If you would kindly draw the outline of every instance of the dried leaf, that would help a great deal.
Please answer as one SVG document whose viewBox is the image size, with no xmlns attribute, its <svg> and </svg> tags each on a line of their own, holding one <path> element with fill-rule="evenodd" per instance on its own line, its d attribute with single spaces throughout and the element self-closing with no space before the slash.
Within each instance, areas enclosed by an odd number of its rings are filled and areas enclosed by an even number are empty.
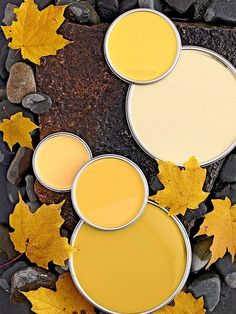
<svg viewBox="0 0 236 314">
<path fill-rule="evenodd" d="M 205 218 L 196 237 L 197 236 L 205 234 L 209 236 L 213 236 L 213 242 L 210 248 L 212 255 L 207 267 L 209 267 L 212 263 L 216 262 L 218 258 L 222 258 L 225 254 L 228 248 L 229 253 L 232 255 L 233 260 L 236 253 L 236 205 L 232 206 L 230 199 L 226 197 L 225 200 L 218 199 L 212 200 L 213 205 L 214 207 L 213 211 L 205 215 Z"/>
<path fill-rule="evenodd" d="M 21 53 L 24 59 L 27 59 L 39 65 L 41 56 L 55 55 L 58 49 L 62 49 L 66 45 L 70 43 L 71 41 L 64 39 L 63 36 L 56 33 L 57 30 L 64 21 L 64 11 L 66 6 L 56 6 L 50 5 L 40 12 L 33 0 L 25 0 L 20 7 L 14 10 L 17 20 L 12 22 L 12 26 L 2 26 L 2 29 L 7 39 L 13 38 L 9 45 L 9 47 L 13 49 L 21 49 Z"/>
<path fill-rule="evenodd" d="M 203 308 L 204 304 L 203 297 L 196 299 L 193 297 L 191 293 L 180 292 L 182 293 L 178 294 L 174 300 L 175 304 L 174 306 L 169 306 L 171 305 L 166 306 L 162 309 L 154 313 L 159 314 L 203 314 L 207 311 Z"/>
<path fill-rule="evenodd" d="M 88 314 L 95 313 L 93 306 L 81 295 L 73 283 L 69 273 L 65 273 L 59 277 L 56 285 L 57 289 L 56 292 L 45 288 L 40 288 L 35 291 L 25 292 L 21 292 L 26 296 L 33 306 L 32 309 L 36 314 L 57 314 L 61 313 L 68 314 L 79 313 L 83 312 Z"/>
<path fill-rule="evenodd" d="M 206 169 L 201 168 L 198 162 L 195 157 L 191 157 L 188 162 L 184 164 L 185 169 L 181 169 L 177 166 L 171 162 L 158 161 L 159 168 L 159 172 L 158 177 L 161 182 L 164 186 L 164 190 L 158 191 L 156 195 L 155 195 L 150 198 L 157 202 L 160 206 L 170 208 L 169 215 L 175 215 L 180 214 L 184 215 L 187 209 L 197 209 L 200 203 L 204 201 L 207 197 L 209 193 L 202 191 L 203 186 L 206 176 Z"/>
<path fill-rule="evenodd" d="M 64 219 L 60 215 L 61 208 L 64 202 L 59 204 L 43 205 L 34 213 L 31 212 L 29 208 L 22 199 L 21 195 L 19 195 L 19 202 L 16 206 L 13 213 L 10 216 L 10 224 L 14 231 L 15 232 L 10 233 L 10 237 L 17 251 L 21 253 L 25 253 L 28 258 L 34 263 L 41 267 L 48 268 L 48 263 L 52 260 L 55 264 L 63 266 L 65 260 L 69 257 L 73 250 L 73 249 L 68 243 L 68 238 L 60 236 L 60 226 L 64 223 Z"/>
<path fill-rule="evenodd" d="M 33 149 L 32 145 L 32 141 L 31 137 L 29 133 L 39 127 L 35 124 L 28 118 L 23 117 L 23 116 L 22 112 L 18 112 L 10 117 L 10 119 L 3 119 L 3 120 L 0 124 L 0 131 L 2 131 L 4 135 L 3 134 L 3 139 L 8 145 L 11 150 L 13 146 L 17 143 L 19 143 L 21 147 L 26 147 L 32 149 Z"/>
</svg>

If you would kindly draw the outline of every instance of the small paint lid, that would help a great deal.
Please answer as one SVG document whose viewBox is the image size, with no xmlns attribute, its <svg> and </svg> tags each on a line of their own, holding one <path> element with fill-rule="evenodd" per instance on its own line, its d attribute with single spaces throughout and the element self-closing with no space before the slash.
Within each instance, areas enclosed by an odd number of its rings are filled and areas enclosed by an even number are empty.
<svg viewBox="0 0 236 314">
<path fill-rule="evenodd" d="M 32 163 L 34 172 L 37 179 L 42 185 L 51 190 L 57 192 L 68 192 L 71 190 L 74 179 L 81 167 L 93 157 L 90 149 L 86 142 L 77 135 L 67 132 L 57 132 L 46 137 L 39 143 L 34 152 Z"/>
<path fill-rule="evenodd" d="M 148 198 L 148 185 L 145 176 L 137 165 L 130 160 L 122 156 L 116 155 L 103 155 L 92 159 L 81 168 L 74 181 L 71 193 L 72 201 L 74 208 L 77 213 L 85 222 L 94 227 L 105 230 L 110 230 L 119 229 L 127 226 L 136 221 L 143 211 L 146 205 Z"/>
<path fill-rule="evenodd" d="M 143 84 L 151 83 L 159 80 L 163 78 L 171 72 L 175 66 L 179 57 L 181 46 L 181 41 L 179 33 L 172 21 L 163 14 L 157 11 L 148 9 L 135 9 L 126 12 L 118 17 L 110 26 L 106 34 L 104 44 L 104 54 L 109 67 L 117 76 L 128 83 Z"/>
</svg>

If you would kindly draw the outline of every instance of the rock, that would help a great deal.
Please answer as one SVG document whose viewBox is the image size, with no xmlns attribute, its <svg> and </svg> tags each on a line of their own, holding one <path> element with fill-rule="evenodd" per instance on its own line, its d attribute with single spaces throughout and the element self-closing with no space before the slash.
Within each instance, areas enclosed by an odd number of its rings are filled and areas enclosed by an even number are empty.
<svg viewBox="0 0 236 314">
<path fill-rule="evenodd" d="M 9 182 L 7 182 L 7 192 L 9 201 L 15 206 L 19 201 L 19 192 L 24 200 L 25 197 L 26 195 L 26 187 L 24 185 L 19 187 L 16 186 Z"/>
<path fill-rule="evenodd" d="M 55 4 L 56 5 L 67 5 L 71 3 L 77 3 L 82 1 L 80 0 L 57 0 Z M 96 5 L 96 0 L 87 0 L 88 3 L 93 6 L 94 9 Z"/>
<path fill-rule="evenodd" d="M 0 278 L 0 287 L 7 292 L 10 292 L 10 285 L 8 284 L 7 280 L 3 279 Z"/>
<path fill-rule="evenodd" d="M 24 261 L 20 261 L 15 263 L 10 267 L 1 275 L 0 279 L 4 280 L 9 284 L 7 285 L 11 286 L 11 279 L 14 274 L 18 271 L 23 269 L 24 268 L 28 266 L 28 265 L 29 264 Z"/>
<path fill-rule="evenodd" d="M 9 147 L 8 146 L 4 141 L 3 143 L 1 136 L 0 139 L 0 162 L 2 165 L 9 166 L 13 159 L 15 155 L 15 153 L 10 151 Z"/>
<path fill-rule="evenodd" d="M 24 175 L 31 165 L 31 163 L 33 151 L 29 149 L 24 147 L 20 147 L 17 152 L 15 157 L 12 162 L 8 170 L 7 174 L 7 178 L 10 183 L 18 185 L 22 180 Z"/>
<path fill-rule="evenodd" d="M 154 0 L 154 9 L 161 12 L 163 11 L 163 2 L 162 4 L 161 0 Z"/>
<path fill-rule="evenodd" d="M 0 313 L 3 314 L 33 314 L 33 312 L 31 310 L 32 305 L 31 305 L 29 301 L 26 300 L 24 304 L 12 304 L 10 301 L 10 294 L 6 292 L 0 287 Z"/>
<path fill-rule="evenodd" d="M 220 279 L 218 275 L 212 272 L 211 272 L 198 276 L 195 280 L 188 288 L 189 290 L 194 296 L 196 298 L 203 296 L 204 300 L 204 307 L 211 312 L 216 307 L 219 302 L 220 299 L 221 285 Z"/>
<path fill-rule="evenodd" d="M 25 179 L 26 183 L 26 192 L 29 199 L 32 203 L 37 201 L 38 200 L 37 196 L 34 191 L 34 187 L 35 179 L 33 175 L 27 175 Z"/>
<path fill-rule="evenodd" d="M 14 248 L 14 246 L 10 239 L 9 233 L 10 231 L 8 228 L 2 225 L 0 225 L 0 240 L 1 238 L 0 245 L 0 252 L 6 254 L 9 260 L 11 260 L 18 256 L 19 254 Z"/>
<path fill-rule="evenodd" d="M 5 62 L 5 66 L 7 71 L 10 72 L 10 67 L 11 69 L 12 65 L 18 62 L 23 62 L 23 58 L 22 58 L 20 50 L 9 49 L 8 55 Z"/>
<path fill-rule="evenodd" d="M 52 101 L 48 95 L 41 93 L 31 93 L 33 94 L 29 94 L 23 98 L 22 103 L 23 107 L 24 107 L 30 110 L 34 113 L 37 114 L 41 114 L 45 113 L 50 109 L 52 105 Z"/>
<path fill-rule="evenodd" d="M 16 14 L 14 13 L 14 9 L 18 7 L 17 6 L 11 3 L 7 3 L 5 10 L 5 15 L 2 21 L 5 25 L 9 26 L 13 23 L 12 22 L 16 20 Z"/>
<path fill-rule="evenodd" d="M 36 212 L 37 210 L 41 205 L 38 201 L 34 202 L 27 202 L 27 204 L 29 207 L 32 213 Z"/>
<path fill-rule="evenodd" d="M 164 189 L 164 187 L 162 183 L 160 181 L 156 175 L 154 177 L 153 175 L 148 183 L 149 185 L 149 195 L 154 195 L 158 192 L 157 191 Z"/>
<path fill-rule="evenodd" d="M 223 258 L 219 258 L 215 264 L 215 266 L 218 271 L 224 278 L 226 284 L 231 288 L 236 288 L 236 261 L 232 262 L 232 258 L 230 254 L 228 252 Z"/>
<path fill-rule="evenodd" d="M 22 112 L 24 117 L 30 118 L 34 123 L 35 121 L 34 116 L 32 112 L 18 105 L 10 103 L 8 100 L 4 100 L 0 102 L 0 119 L 9 119 L 9 116 L 13 115 L 18 112 Z"/>
<path fill-rule="evenodd" d="M 25 297 L 22 295 L 20 291 L 24 291 L 25 292 L 29 291 L 36 290 L 41 287 L 42 287 L 55 290 L 56 286 L 55 285 L 57 280 L 57 276 L 56 276 L 50 272 L 38 267 L 28 267 L 26 268 L 18 271 L 12 276 L 11 283 L 11 301 L 14 303 L 22 303 L 25 301 Z"/>
<path fill-rule="evenodd" d="M 204 20 L 204 16 L 207 9 L 211 1 L 212 0 L 196 0 L 192 6 L 189 13 L 191 17 L 195 21 L 202 21 Z"/>
<path fill-rule="evenodd" d="M 118 15 L 119 11 L 119 5 L 118 0 L 97 0 L 97 11 L 100 17 L 103 21 L 107 21 L 107 22 L 111 21 Z"/>
<path fill-rule="evenodd" d="M 172 8 L 179 13 L 183 13 L 187 12 L 189 8 L 193 5 L 194 1 L 195 0 L 165 0 L 168 5 Z"/>
<path fill-rule="evenodd" d="M 6 61 L 9 49 L 7 44 L 6 44 L 1 48 L 0 59 L 0 77 L 4 80 L 6 80 L 8 77 L 8 71 L 6 69 L 5 65 L 5 61 Z"/>
<path fill-rule="evenodd" d="M 153 9 L 153 10 L 155 9 L 154 6 L 154 0 L 139 0 L 139 6 L 140 8 L 144 8 Z"/>
<path fill-rule="evenodd" d="M 52 0 L 35 0 L 35 2 L 38 6 L 38 9 L 41 10 L 42 10 L 51 4 L 54 4 L 54 1 Z"/>
<path fill-rule="evenodd" d="M 203 189 L 204 191 L 209 192 L 211 191 L 217 179 L 222 166 L 224 161 L 224 158 L 220 160 L 216 162 L 215 162 L 205 168 L 207 168 L 207 173 L 206 178 Z"/>
<path fill-rule="evenodd" d="M 220 300 L 219 304 L 217 306 L 211 314 L 235 314 L 236 302 L 236 289 L 232 289 L 228 287 L 225 283 L 222 283 L 221 293 Z"/>
<path fill-rule="evenodd" d="M 208 22 L 221 22 L 231 24 L 236 24 L 236 1 L 234 0 L 213 0 L 210 4 L 204 16 L 205 21 Z"/>
<path fill-rule="evenodd" d="M 219 178 L 222 182 L 227 183 L 231 183 L 236 182 L 236 154 L 232 154 L 228 156 L 224 163 L 220 172 L 220 174 Z"/>
<path fill-rule="evenodd" d="M 192 244 L 192 263 L 191 268 L 192 272 L 197 272 L 206 266 L 209 261 L 211 257 L 211 254 L 210 247 L 212 244 L 212 238 L 208 237 L 202 237 L 204 238 L 199 238 L 196 242 Z"/>
<path fill-rule="evenodd" d="M 0 101 L 5 100 L 7 97 L 6 93 L 6 89 L 4 88 L 0 88 Z"/>
<path fill-rule="evenodd" d="M 138 0 L 121 0 L 119 3 L 119 14 L 121 14 L 132 9 L 138 8 L 139 5 Z"/>
<path fill-rule="evenodd" d="M 10 75 L 7 84 L 7 96 L 9 101 L 13 103 L 21 103 L 22 99 L 27 95 L 30 93 L 36 92 L 36 85 L 35 81 L 34 74 L 30 66 L 22 62 L 17 62 L 11 67 L 10 71 Z"/>
<path fill-rule="evenodd" d="M 61 266 L 55 266 L 55 271 L 60 275 L 66 272 Z"/>
<path fill-rule="evenodd" d="M 192 228 L 193 228 L 196 221 L 198 219 L 202 218 L 207 212 L 207 207 L 204 203 L 200 203 L 198 209 L 192 210 L 188 209 L 184 217 L 181 217 L 182 222 L 184 225 L 188 234 L 190 235 Z"/>
<path fill-rule="evenodd" d="M 89 2 L 85 1 L 80 1 L 82 2 L 73 2 L 66 8 L 65 13 L 64 12 L 65 17 L 74 22 L 82 24 L 86 24 L 91 25 L 100 23 L 100 19 L 98 15 L 91 4 Z"/>
<path fill-rule="evenodd" d="M 232 184 L 226 184 L 217 181 L 217 182 L 214 188 L 213 193 L 214 198 L 225 199 L 225 197 L 228 197 L 231 201 L 233 205 L 236 204 L 236 183 Z"/>
</svg>

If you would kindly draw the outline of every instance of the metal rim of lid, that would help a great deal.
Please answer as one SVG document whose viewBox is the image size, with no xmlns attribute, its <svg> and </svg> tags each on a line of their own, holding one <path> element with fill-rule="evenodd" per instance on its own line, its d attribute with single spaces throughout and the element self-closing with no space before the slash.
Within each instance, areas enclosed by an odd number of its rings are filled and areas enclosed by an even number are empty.
<svg viewBox="0 0 236 314">
<path fill-rule="evenodd" d="M 183 237 L 185 243 L 186 251 L 186 262 L 185 271 L 183 275 L 182 279 L 177 288 L 173 293 L 166 301 L 154 308 L 144 312 L 140 312 L 136 314 L 147 314 L 158 310 L 169 304 L 182 290 L 188 278 L 190 272 L 192 259 L 192 252 L 189 237 L 186 230 L 183 225 L 180 221 L 176 216 L 168 216 L 172 218 L 178 227 Z M 115 314 L 120 314 L 122 313 L 115 312 L 105 308 L 94 301 L 84 290 L 81 286 L 75 272 L 74 267 L 73 260 L 73 256 L 72 254 L 68 261 L 69 266 L 69 270 L 73 281 L 76 287 L 87 300 L 99 309 L 108 313 Z M 72 235 L 70 243 L 73 247 L 78 233 L 81 228 L 85 222 L 84 221 L 80 221 L 75 228 Z M 147 204 L 151 204 L 162 210 L 168 214 L 168 210 L 159 206 L 158 204 L 152 201 L 148 200 Z"/>
<path fill-rule="evenodd" d="M 172 71 L 175 67 L 179 59 L 182 43 L 181 45 L 181 40 L 180 35 L 176 27 L 172 21 L 165 15 L 158 11 L 153 10 L 151 9 L 139 8 L 137 9 L 133 9 L 126 12 L 122 14 L 113 21 L 109 27 L 105 35 L 103 47 L 105 59 L 108 65 L 111 70 L 117 77 L 126 82 L 130 84 L 144 85 L 156 82 L 162 79 L 172 72 Z M 164 73 L 160 76 L 154 79 L 145 81 L 133 80 L 129 78 L 124 76 L 113 66 L 109 53 L 108 47 L 109 37 L 111 33 L 113 28 L 119 20 L 128 15 L 137 12 L 149 12 L 157 15 L 161 17 L 170 25 L 174 32 L 176 36 L 177 46 L 177 50 L 176 57 L 171 67 Z"/>
<path fill-rule="evenodd" d="M 130 103 L 130 96 L 133 88 L 135 88 L 135 84 L 133 84 L 129 86 L 126 97 L 126 104 L 125 108 L 126 112 L 126 119 L 131 133 L 136 142 L 139 146 L 147 155 L 156 160 L 166 161 L 157 156 L 154 156 L 145 146 L 139 138 L 136 133 L 132 123 L 131 120 Z M 181 48 L 181 50 L 190 50 L 199 51 L 208 54 L 217 61 L 219 62 L 228 69 L 230 70 L 235 77 L 236 79 L 236 68 L 227 60 L 224 57 L 217 53 L 209 49 L 202 47 L 198 46 L 194 46 L 186 45 Z M 216 156 L 216 157 L 204 162 L 199 162 L 201 167 L 202 166 L 207 166 L 213 163 L 218 161 L 223 158 L 229 153 L 233 150 L 236 145 L 236 138 L 235 141 L 224 151 L 220 154 Z M 177 166 L 182 167 L 185 165 L 181 163 L 176 163 Z"/>
<path fill-rule="evenodd" d="M 86 142 L 80 137 L 72 133 L 68 132 L 62 132 L 64 131 L 60 132 L 56 132 L 49 135 L 42 139 L 36 147 L 33 154 L 32 161 L 32 165 L 33 171 L 37 180 L 45 187 L 50 190 L 55 192 L 62 193 L 69 192 L 71 191 L 71 187 L 70 189 L 59 189 L 51 186 L 44 182 L 40 177 L 36 168 L 36 157 L 38 150 L 44 142 L 54 137 L 61 136 L 67 136 L 72 137 L 79 141 L 82 145 L 83 144 L 88 153 L 90 160 L 93 158 L 92 153 L 90 148 Z"/>
<path fill-rule="evenodd" d="M 105 154 L 93 158 L 89 161 L 80 169 L 75 178 L 73 184 L 71 191 L 71 196 L 73 207 L 80 218 L 89 225 L 95 228 L 102 230 L 112 231 L 113 230 L 118 230 L 126 227 L 135 222 L 142 214 L 143 213 L 146 206 L 148 200 L 149 190 L 147 181 L 145 176 L 141 169 L 132 161 L 126 157 L 114 154 Z M 144 196 L 143 203 L 137 214 L 132 220 L 125 224 L 117 227 L 102 227 L 91 222 L 84 216 L 79 207 L 76 200 L 76 189 L 79 178 L 83 171 L 91 164 L 99 160 L 103 159 L 107 159 L 110 158 L 121 160 L 126 162 L 136 170 L 140 176 L 142 180 L 144 188 Z"/>
</svg>

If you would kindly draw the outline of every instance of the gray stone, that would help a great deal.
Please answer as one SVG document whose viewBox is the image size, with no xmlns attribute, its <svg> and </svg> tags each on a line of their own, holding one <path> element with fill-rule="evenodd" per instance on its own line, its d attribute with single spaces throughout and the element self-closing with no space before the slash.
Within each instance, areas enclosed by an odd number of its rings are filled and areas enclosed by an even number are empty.
<svg viewBox="0 0 236 314">
<path fill-rule="evenodd" d="M 7 97 L 6 93 L 6 89 L 4 88 L 0 88 L 0 101 L 5 100 Z"/>
<path fill-rule="evenodd" d="M 236 183 L 230 184 L 225 184 L 219 181 L 219 182 L 217 181 L 213 191 L 213 194 L 214 198 L 225 199 L 225 197 L 228 197 L 231 201 L 233 205 L 236 204 Z"/>
<path fill-rule="evenodd" d="M 66 272 L 61 266 L 55 266 L 55 271 L 60 275 Z"/>
<path fill-rule="evenodd" d="M 30 119 L 34 122 L 35 122 L 34 116 L 32 112 L 18 105 L 14 104 L 10 102 L 7 99 L 0 102 L 0 120 L 5 119 L 9 119 L 9 116 L 16 114 L 14 113 L 22 112 L 24 117 L 26 117 Z"/>
<path fill-rule="evenodd" d="M 22 180 L 24 175 L 31 165 L 31 162 L 33 151 L 29 149 L 24 147 L 20 147 L 17 152 L 8 170 L 7 174 L 7 178 L 10 183 L 18 185 Z"/>
<path fill-rule="evenodd" d="M 22 295 L 20 291 L 24 291 L 25 292 L 29 291 L 36 290 L 41 287 L 47 288 L 50 289 L 56 289 L 55 285 L 57 280 L 57 276 L 56 276 L 50 272 L 38 267 L 28 267 L 26 268 L 18 271 L 12 276 L 11 283 L 11 301 L 14 303 L 23 303 L 25 299 L 23 295 Z"/>
<path fill-rule="evenodd" d="M 220 176 L 219 177 L 222 182 L 227 183 L 231 183 L 236 182 L 236 154 L 232 154 L 228 156 L 224 163 L 220 172 Z"/>
<path fill-rule="evenodd" d="M 16 205 L 17 202 L 18 204 L 19 198 L 19 193 L 21 194 L 22 198 L 25 198 L 26 194 L 26 187 L 24 185 L 19 187 L 9 182 L 7 182 L 7 192 L 8 198 L 11 203 L 11 204 Z"/>
<path fill-rule="evenodd" d="M 16 272 L 25 268 L 28 266 L 28 265 L 29 264 L 24 261 L 20 261 L 15 263 L 10 267 L 1 275 L 0 279 L 2 279 L 6 280 L 6 281 L 10 286 L 11 284 L 11 279 L 12 277 Z"/>
<path fill-rule="evenodd" d="M 155 9 L 154 6 L 154 0 L 139 0 L 139 6 L 140 8 L 144 8 L 153 9 L 153 10 Z"/>
<path fill-rule="evenodd" d="M 36 212 L 37 210 L 41 205 L 38 201 L 34 202 L 27 202 L 27 204 L 29 207 L 32 213 Z"/>
<path fill-rule="evenodd" d="M 207 169 L 207 173 L 206 178 L 203 189 L 204 191 L 209 192 L 211 191 L 215 183 L 223 164 L 224 160 L 224 158 L 218 161 L 213 163 L 206 167 Z"/>
<path fill-rule="evenodd" d="M 119 4 L 118 0 L 97 0 L 97 10 L 100 17 L 103 21 L 111 21 L 118 15 L 119 11 Z"/>
<path fill-rule="evenodd" d="M 5 11 L 5 15 L 2 21 L 5 25 L 9 26 L 13 23 L 12 22 L 16 20 L 16 14 L 14 13 L 14 9 L 18 7 L 17 6 L 11 3 L 8 3 L 6 6 Z"/>
<path fill-rule="evenodd" d="M 7 71 L 10 72 L 10 67 L 11 69 L 12 65 L 18 62 L 22 62 L 23 60 L 23 58 L 22 58 L 20 50 L 9 49 L 8 55 L 5 62 L 5 66 Z"/>
<path fill-rule="evenodd" d="M 37 114 L 41 114 L 45 113 L 50 109 L 52 105 L 52 101 L 50 97 L 48 95 L 41 93 L 31 93 L 33 94 L 29 94 L 23 98 L 22 103 L 23 107 L 24 107 L 30 110 L 34 113 Z"/>
<path fill-rule="evenodd" d="M 194 2 L 194 0 L 165 0 L 168 5 L 176 11 L 180 13 L 184 13 L 188 11 L 188 10 L 192 5 Z"/>
<path fill-rule="evenodd" d="M 148 184 L 149 182 L 149 193 L 150 195 L 154 195 L 160 190 L 164 189 L 164 187 L 162 183 L 160 181 L 157 176 L 152 176 L 149 181 Z"/>
<path fill-rule="evenodd" d="M 206 22 L 222 22 L 236 25 L 236 1 L 234 0 L 213 0 L 207 10 L 205 14 L 204 18 Z"/>
<path fill-rule="evenodd" d="M 54 1 L 52 0 L 35 0 L 35 2 L 38 6 L 38 9 L 41 10 L 42 10 L 51 4 L 54 4 Z"/>
<path fill-rule="evenodd" d="M 199 276 L 196 279 L 188 288 L 189 290 L 194 296 L 196 298 L 203 296 L 204 300 L 204 306 L 208 311 L 212 312 L 219 302 L 220 298 L 221 286 L 221 282 L 219 277 L 217 274 L 209 272 Z"/>
<path fill-rule="evenodd" d="M 217 306 L 211 314 L 235 314 L 236 304 L 236 289 L 232 289 L 230 288 L 223 282 L 222 284 L 220 300 L 219 304 Z"/>
<path fill-rule="evenodd" d="M 9 147 L 8 146 L 4 141 L 3 143 L 1 136 L 0 139 L 0 162 L 2 165 L 9 166 L 13 159 L 15 155 L 15 153 L 10 151 Z"/>
<path fill-rule="evenodd" d="M 37 196 L 34 191 L 34 187 L 35 179 L 33 175 L 27 175 L 25 179 L 26 183 L 26 192 L 28 197 L 31 203 L 32 202 L 36 202 L 38 200 Z"/>
<path fill-rule="evenodd" d="M 199 238 L 196 242 L 192 244 L 192 263 L 191 268 L 192 272 L 197 272 L 206 266 L 209 261 L 211 257 L 211 253 L 210 248 L 212 244 L 212 238 L 208 237 L 202 237 L 204 238 Z"/>
<path fill-rule="evenodd" d="M 197 219 L 204 217 L 207 211 L 207 207 L 204 203 L 200 203 L 202 204 L 199 204 L 199 208 L 194 210 L 192 210 L 188 209 L 185 214 L 183 218 L 182 216 L 181 219 L 185 227 L 188 234 L 190 235 L 191 231 L 194 226 Z"/>
<path fill-rule="evenodd" d="M 139 6 L 138 1 L 139 0 L 121 0 L 119 3 L 119 14 L 121 14 L 132 9 L 134 9 L 138 7 Z"/>
<path fill-rule="evenodd" d="M 161 0 L 154 0 L 154 9 L 161 12 L 163 11 L 163 4 Z"/>
<path fill-rule="evenodd" d="M 6 292 L 10 292 L 10 286 L 7 281 L 6 279 L 1 279 L 0 277 L 0 287 L 6 291 Z"/>
<path fill-rule="evenodd" d="M 207 9 L 211 1 L 212 0 L 196 0 L 193 5 L 192 4 L 191 11 L 189 13 L 191 17 L 195 21 L 202 21 L 204 20 L 204 16 Z"/>
<path fill-rule="evenodd" d="M 82 24 L 86 24 L 91 25 L 100 23 L 100 19 L 97 13 L 93 7 L 89 2 L 85 1 L 78 2 L 77 0 L 77 2 L 73 2 L 69 4 L 64 13 L 65 17 L 74 22 Z"/>
<path fill-rule="evenodd" d="M 59 6 L 57 5 L 67 5 L 71 3 L 77 3 L 82 1 L 80 0 L 57 0 L 55 4 L 55 5 Z M 87 0 L 87 2 L 89 2 L 95 9 L 96 4 L 96 0 Z"/>
<path fill-rule="evenodd" d="M 11 67 L 10 71 L 10 75 L 7 84 L 7 96 L 9 101 L 13 103 L 21 103 L 22 99 L 27 95 L 30 93 L 36 92 L 36 85 L 35 81 L 34 74 L 30 66 L 22 62 L 17 62 Z"/>
<path fill-rule="evenodd" d="M 11 240 L 10 239 L 9 233 L 10 231 L 8 228 L 2 225 L 0 225 L 0 252 L 6 254 L 9 260 L 11 260 L 17 257 L 19 254 L 15 249 L 13 244 Z"/>
<path fill-rule="evenodd" d="M 9 49 L 7 44 L 5 44 L 2 48 L 0 54 L 0 77 L 4 80 L 6 80 L 8 77 L 8 71 L 6 69 L 5 65 L 5 61 L 6 61 Z"/>
<path fill-rule="evenodd" d="M 223 258 L 219 258 L 215 264 L 215 266 L 219 273 L 223 276 L 225 281 L 228 286 L 232 288 L 236 288 L 236 261 L 232 262 L 232 257 L 228 252 Z"/>
</svg>

